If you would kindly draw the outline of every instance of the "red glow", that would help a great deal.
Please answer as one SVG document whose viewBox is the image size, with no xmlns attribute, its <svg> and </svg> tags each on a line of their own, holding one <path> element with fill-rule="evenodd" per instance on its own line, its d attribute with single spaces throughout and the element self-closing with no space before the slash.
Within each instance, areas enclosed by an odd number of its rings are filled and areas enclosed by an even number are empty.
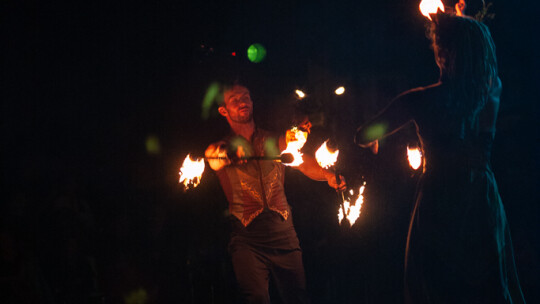
<svg viewBox="0 0 540 304">
<path fill-rule="evenodd" d="M 231 54 L 232 56 L 236 56 L 236 52 L 232 52 Z"/>
</svg>

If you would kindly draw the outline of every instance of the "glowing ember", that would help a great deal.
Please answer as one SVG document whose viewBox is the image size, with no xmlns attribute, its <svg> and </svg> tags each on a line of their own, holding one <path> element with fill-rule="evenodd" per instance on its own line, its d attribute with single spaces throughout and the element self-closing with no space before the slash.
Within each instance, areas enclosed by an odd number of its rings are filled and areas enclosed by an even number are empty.
<svg viewBox="0 0 540 304">
<path fill-rule="evenodd" d="M 419 148 L 417 147 L 411 148 L 407 147 L 407 154 L 410 167 L 416 170 L 421 166 L 422 162 L 422 154 Z"/>
<path fill-rule="evenodd" d="M 422 0 L 419 6 L 419 8 L 422 14 L 430 20 L 432 20 L 430 14 L 436 14 L 439 8 L 443 13 L 445 11 L 444 6 L 441 0 Z"/>
<path fill-rule="evenodd" d="M 285 165 L 290 166 L 296 167 L 303 163 L 302 153 L 300 151 L 304 145 L 307 140 L 308 133 L 300 130 L 296 127 L 294 127 L 286 132 L 286 136 L 287 148 L 280 154 L 282 155 L 286 153 L 290 153 L 293 157 L 293 161 L 290 163 L 284 163 Z"/>
<path fill-rule="evenodd" d="M 340 208 L 338 214 L 338 218 L 340 225 L 345 216 L 349 220 L 351 227 L 359 217 L 361 213 L 361 208 L 364 200 L 363 193 L 364 192 L 366 183 L 359 187 L 359 193 L 357 199 L 352 206 L 349 201 L 344 201 L 343 208 Z M 350 194 L 353 195 L 353 191 L 351 189 Z M 345 214 L 343 213 L 345 209 Z"/>
<path fill-rule="evenodd" d="M 316 159 L 320 166 L 324 168 L 328 168 L 334 165 L 337 160 L 339 152 L 339 150 L 332 151 L 331 152 L 327 146 L 328 139 L 327 141 L 326 141 L 322 144 L 316 152 L 315 155 Z"/>
<path fill-rule="evenodd" d="M 191 188 L 197 187 L 200 182 L 202 174 L 203 174 L 205 167 L 204 159 L 200 159 L 192 161 L 189 154 L 188 154 L 184 161 L 179 173 L 180 176 L 179 183 L 182 183 L 186 189 Z"/>
</svg>

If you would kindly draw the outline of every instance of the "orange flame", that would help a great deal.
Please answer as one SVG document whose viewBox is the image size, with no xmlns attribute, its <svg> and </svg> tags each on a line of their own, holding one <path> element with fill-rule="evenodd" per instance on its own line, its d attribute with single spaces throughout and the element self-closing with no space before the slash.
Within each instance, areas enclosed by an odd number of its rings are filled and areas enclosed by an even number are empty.
<svg viewBox="0 0 540 304">
<path fill-rule="evenodd" d="M 351 227 L 359 217 L 361 213 L 361 208 L 364 201 L 363 192 L 364 192 L 366 183 L 359 187 L 359 192 L 358 197 L 352 206 L 349 201 L 344 201 L 343 208 L 340 208 L 338 214 L 338 218 L 340 225 L 345 216 L 349 220 Z M 351 189 L 350 194 L 353 195 L 353 191 Z M 343 213 L 345 209 L 345 214 Z"/>
<path fill-rule="evenodd" d="M 188 154 L 184 161 L 179 173 L 180 176 L 179 183 L 182 183 L 186 189 L 192 187 L 194 188 L 198 186 L 205 168 L 204 159 L 199 159 L 192 161 L 189 154 Z"/>
<path fill-rule="evenodd" d="M 293 155 L 293 161 L 290 163 L 283 163 L 286 165 L 296 167 L 303 163 L 302 153 L 300 151 L 304 145 L 307 140 L 308 133 L 300 130 L 296 127 L 294 127 L 286 132 L 286 137 L 287 147 L 281 154 L 289 153 Z"/>
<path fill-rule="evenodd" d="M 316 159 L 320 166 L 324 168 L 328 168 L 332 166 L 336 163 L 338 157 L 339 151 L 340 150 L 330 151 L 327 145 L 328 140 L 322 144 L 316 152 L 315 155 Z"/>
<path fill-rule="evenodd" d="M 432 20 L 430 14 L 436 14 L 439 9 L 443 12 L 445 11 L 444 6 L 441 0 L 422 0 L 419 6 L 419 8 L 422 14 L 430 20 Z"/>
<path fill-rule="evenodd" d="M 419 148 L 417 147 L 411 148 L 410 149 L 408 145 L 407 150 L 407 154 L 410 167 L 416 170 L 421 166 L 422 162 L 422 154 Z"/>
</svg>

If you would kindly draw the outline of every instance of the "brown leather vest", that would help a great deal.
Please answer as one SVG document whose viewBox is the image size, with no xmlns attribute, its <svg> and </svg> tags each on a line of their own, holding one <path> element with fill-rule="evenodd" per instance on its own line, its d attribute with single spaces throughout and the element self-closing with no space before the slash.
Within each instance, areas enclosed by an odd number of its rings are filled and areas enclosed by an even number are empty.
<svg viewBox="0 0 540 304">
<path fill-rule="evenodd" d="M 239 219 L 244 226 L 249 225 L 265 208 L 277 212 L 286 220 L 290 213 L 290 209 L 284 193 L 284 177 L 285 169 L 284 165 L 279 162 L 271 160 L 250 160 L 242 164 L 233 164 L 225 167 L 216 172 L 229 203 L 229 210 L 232 215 Z M 244 146 L 244 151 L 247 151 L 248 156 L 269 156 L 278 154 L 278 137 L 273 136 L 267 131 L 256 129 L 252 139 L 251 144 L 244 140 L 244 144 L 247 148 Z M 233 135 L 224 140 L 233 146 L 238 138 Z"/>
</svg>

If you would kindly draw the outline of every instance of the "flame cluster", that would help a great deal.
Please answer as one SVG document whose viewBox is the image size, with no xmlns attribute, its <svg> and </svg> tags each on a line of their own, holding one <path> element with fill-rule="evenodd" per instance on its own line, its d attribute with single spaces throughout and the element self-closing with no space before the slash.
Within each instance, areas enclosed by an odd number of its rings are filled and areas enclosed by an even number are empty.
<svg viewBox="0 0 540 304">
<path fill-rule="evenodd" d="M 190 188 L 190 187 L 194 188 L 198 186 L 201 180 L 202 175 L 204 171 L 205 167 L 204 159 L 198 159 L 194 161 L 191 158 L 189 154 L 188 154 L 183 163 L 179 173 L 180 177 L 179 179 L 179 183 L 182 183 L 186 189 Z"/>
<path fill-rule="evenodd" d="M 300 130 L 295 126 L 286 132 L 286 136 L 285 138 L 287 145 L 286 149 L 280 154 L 282 155 L 286 153 L 290 153 L 295 159 L 290 163 L 284 163 L 285 165 L 290 166 L 296 167 L 303 163 L 302 153 L 300 151 L 306 142 L 307 140 L 308 133 L 304 131 Z"/>
<path fill-rule="evenodd" d="M 419 8 L 422 14 L 430 20 L 432 20 L 430 14 L 436 14 L 439 9 L 443 12 L 445 11 L 444 5 L 443 4 L 441 0 L 422 0 L 419 6 Z"/>
<path fill-rule="evenodd" d="M 328 168 L 332 166 L 336 163 L 339 154 L 339 150 L 331 151 L 330 150 L 327 145 L 328 140 L 327 139 L 320 147 L 316 152 L 315 155 L 317 161 L 320 166 L 324 168 Z"/>
<path fill-rule="evenodd" d="M 338 215 L 338 219 L 340 224 L 345 217 L 349 220 L 351 227 L 356 221 L 361 213 L 361 208 L 364 200 L 363 191 L 364 193 L 366 182 L 359 188 L 359 193 L 356 201 L 352 204 L 347 200 L 344 201 L 342 208 L 339 209 Z M 351 189 L 349 194 L 353 195 L 353 191 Z"/>
</svg>

